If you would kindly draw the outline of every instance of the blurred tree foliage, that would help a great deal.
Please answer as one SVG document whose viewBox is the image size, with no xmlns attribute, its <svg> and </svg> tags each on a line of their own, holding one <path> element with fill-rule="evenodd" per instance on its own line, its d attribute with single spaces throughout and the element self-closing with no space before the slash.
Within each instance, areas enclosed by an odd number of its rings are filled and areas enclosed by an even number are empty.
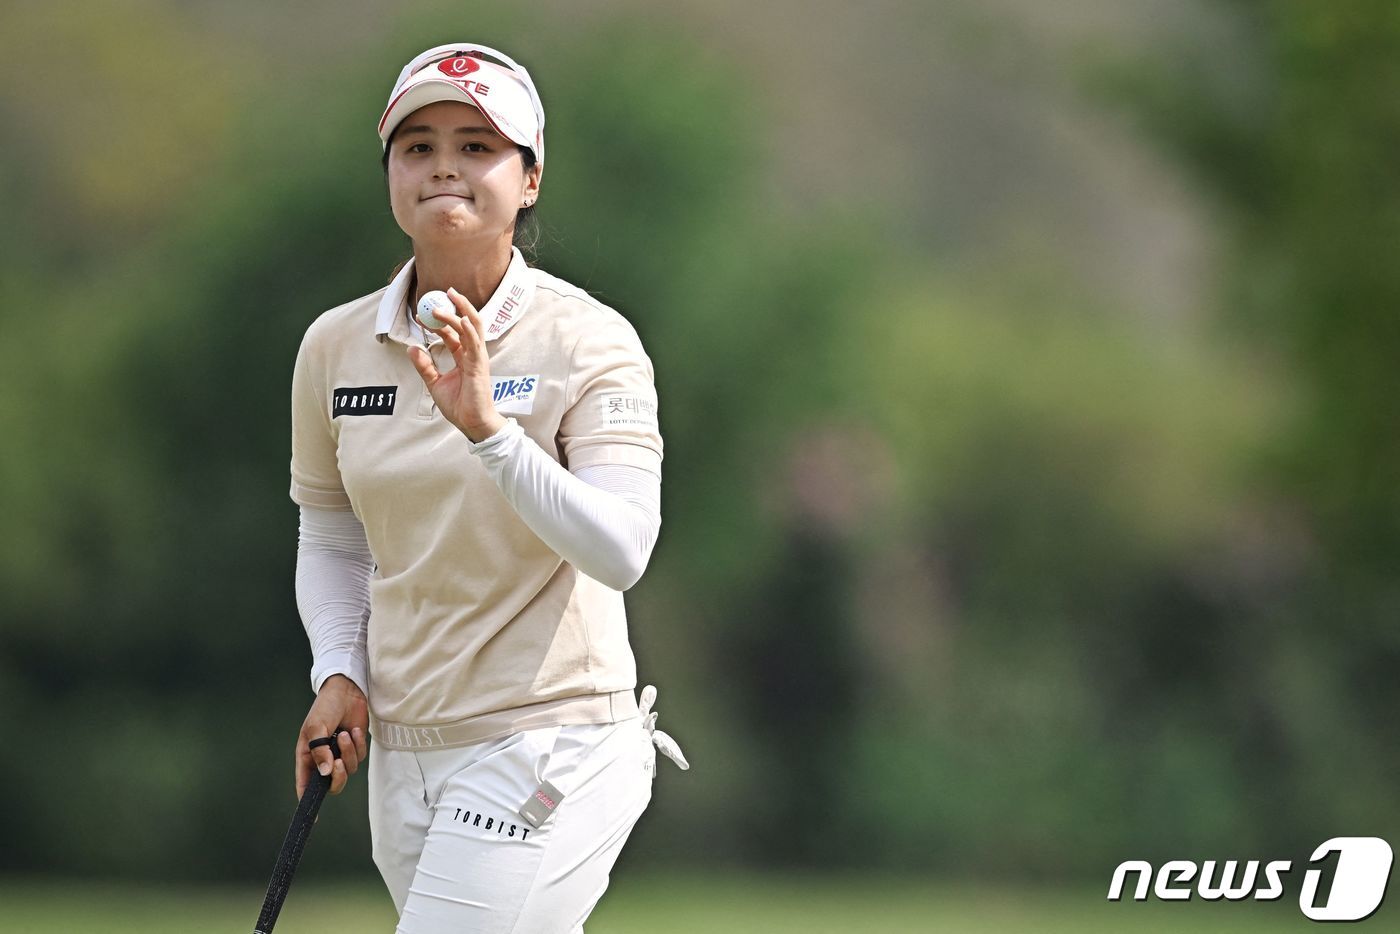
<svg viewBox="0 0 1400 934">
<path fill-rule="evenodd" d="M 1302 552 L 1295 572 L 1280 580 L 1257 651 L 1280 669 L 1273 715 L 1260 725 L 1270 754 L 1258 760 L 1265 797 L 1316 834 L 1341 826 L 1397 830 L 1400 808 L 1383 790 L 1400 765 L 1400 746 L 1392 715 L 1400 682 L 1400 577 L 1400 378 L 1400 268 L 1392 259 L 1400 248 L 1400 96 L 1400 9 L 1383 2 L 1328 4 L 1275 0 L 1261 4 L 1230 4 L 1242 26 L 1228 62 L 1206 63 L 1185 42 L 1152 69 L 1122 67 L 1106 85 L 1132 104 L 1145 129 L 1176 152 L 1229 209 L 1235 247 L 1222 301 L 1222 325 L 1286 369 L 1300 403 L 1288 427 L 1251 470 L 1255 488 L 1288 517 L 1287 529 L 1272 529 L 1273 546 Z M 1276 824 L 1276 838 L 1292 828 Z"/>
<path fill-rule="evenodd" d="M 1186 156 L 1231 212 L 1234 249 L 1222 295 L 1222 333 L 1161 335 L 1055 282 L 964 283 L 859 209 L 794 223 L 765 210 L 767 103 L 715 52 L 645 18 L 590 21 L 563 35 L 521 26 L 520 13 L 485 7 L 474 29 L 530 62 L 550 111 L 541 265 L 591 290 L 635 322 L 656 364 L 667 446 L 663 536 L 646 579 L 627 597 L 641 677 L 661 685 L 664 718 L 696 766 L 684 776 L 662 767 L 656 799 L 623 859 L 877 867 L 1027 875 L 1102 873 L 1125 857 L 1274 857 L 1339 833 L 1382 833 L 1396 824 L 1393 726 L 1397 536 L 1394 267 L 1399 16 L 1384 5 L 1278 3 L 1240 8 L 1242 61 L 1202 68 L 1191 56 L 1097 72 L 1095 89 L 1131 101 L 1145 128 Z M 0 777 L 2 869 L 221 878 L 262 876 L 291 806 L 291 742 L 309 701 L 307 649 L 292 595 L 296 509 L 287 498 L 289 372 L 302 331 L 320 311 L 379 288 L 409 247 L 389 215 L 372 129 L 394 64 L 442 37 L 440 9 L 400 22 L 387 51 L 275 84 L 212 43 L 196 77 L 180 47 L 194 26 L 156 5 L 125 21 L 21 21 L 0 44 L 15 87 L 33 81 L 24 35 L 58 35 L 77 55 L 116 43 L 125 51 L 90 56 L 88 114 L 126 141 L 113 152 L 74 152 L 71 126 L 43 110 L 13 114 L 27 142 L 0 159 L 5 202 L 0 487 L 0 687 L 12 752 Z M 317 830 L 320 867 L 369 869 L 362 779 Z M 150 75 L 184 74 L 214 90 L 197 99 Z"/>
</svg>

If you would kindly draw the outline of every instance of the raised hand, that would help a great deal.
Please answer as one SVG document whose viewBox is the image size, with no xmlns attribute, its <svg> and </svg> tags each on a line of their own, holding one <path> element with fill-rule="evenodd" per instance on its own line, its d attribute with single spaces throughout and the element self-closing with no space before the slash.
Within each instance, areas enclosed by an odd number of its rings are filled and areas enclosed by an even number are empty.
<svg viewBox="0 0 1400 934">
<path fill-rule="evenodd" d="M 435 316 L 445 321 L 445 327 L 430 330 L 442 337 L 456 364 L 456 368 L 444 373 L 438 370 L 429 353 L 421 347 L 411 346 L 407 352 L 442 414 L 474 443 L 489 437 L 507 423 L 495 409 L 492 397 L 488 354 L 484 338 L 484 327 L 476 311 L 464 296 L 451 288 L 446 292 L 457 313 L 444 309 L 435 309 Z"/>
</svg>

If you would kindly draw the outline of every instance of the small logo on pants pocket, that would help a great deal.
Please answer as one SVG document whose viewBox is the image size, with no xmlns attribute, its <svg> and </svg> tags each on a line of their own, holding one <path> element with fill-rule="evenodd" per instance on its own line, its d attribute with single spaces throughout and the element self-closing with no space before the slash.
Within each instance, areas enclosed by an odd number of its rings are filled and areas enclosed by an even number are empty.
<svg viewBox="0 0 1400 934">
<path fill-rule="evenodd" d="M 519 810 L 520 815 L 536 829 L 543 824 L 554 811 L 565 796 L 549 782 L 545 780 Z"/>
</svg>

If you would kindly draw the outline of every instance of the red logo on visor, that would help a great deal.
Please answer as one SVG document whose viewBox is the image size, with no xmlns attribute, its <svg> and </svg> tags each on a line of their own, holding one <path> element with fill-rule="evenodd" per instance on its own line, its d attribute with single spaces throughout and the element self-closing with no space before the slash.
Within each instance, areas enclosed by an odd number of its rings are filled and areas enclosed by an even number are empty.
<svg viewBox="0 0 1400 934">
<path fill-rule="evenodd" d="M 439 71 L 451 78 L 461 78 L 479 70 L 480 64 L 473 58 L 465 56 L 459 56 L 442 61 L 438 66 Z"/>
</svg>

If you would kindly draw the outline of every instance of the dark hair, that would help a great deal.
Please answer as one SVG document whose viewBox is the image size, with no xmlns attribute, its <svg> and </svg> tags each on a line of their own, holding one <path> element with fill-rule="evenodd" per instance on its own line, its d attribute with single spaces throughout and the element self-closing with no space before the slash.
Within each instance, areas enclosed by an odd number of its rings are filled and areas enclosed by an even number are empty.
<svg viewBox="0 0 1400 934">
<path fill-rule="evenodd" d="M 533 265 L 537 260 L 537 248 L 540 238 L 540 230 L 538 221 L 535 216 L 535 204 L 517 210 L 513 235 L 513 245 L 520 250 L 527 263 Z M 517 146 L 526 172 L 533 168 L 537 162 L 534 152 L 527 147 Z M 397 127 L 383 150 L 382 166 L 387 185 L 387 175 L 390 150 L 397 132 Z M 390 282 L 397 275 L 407 261 L 406 259 L 397 264 L 390 276 Z"/>
</svg>

